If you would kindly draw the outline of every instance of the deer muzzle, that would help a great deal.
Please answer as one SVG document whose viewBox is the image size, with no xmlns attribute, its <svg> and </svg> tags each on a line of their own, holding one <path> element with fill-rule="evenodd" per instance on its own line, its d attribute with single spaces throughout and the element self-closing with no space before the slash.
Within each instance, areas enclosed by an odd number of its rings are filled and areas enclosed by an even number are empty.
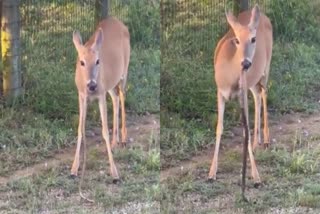
<svg viewBox="0 0 320 214">
<path fill-rule="evenodd" d="M 97 88 L 97 84 L 96 81 L 90 80 L 87 85 L 87 88 L 89 92 L 95 92 Z"/>
<path fill-rule="evenodd" d="M 243 60 L 241 64 L 242 66 L 242 70 L 247 71 L 248 71 L 249 67 L 250 68 L 252 64 L 248 59 L 244 59 L 246 60 Z"/>
</svg>

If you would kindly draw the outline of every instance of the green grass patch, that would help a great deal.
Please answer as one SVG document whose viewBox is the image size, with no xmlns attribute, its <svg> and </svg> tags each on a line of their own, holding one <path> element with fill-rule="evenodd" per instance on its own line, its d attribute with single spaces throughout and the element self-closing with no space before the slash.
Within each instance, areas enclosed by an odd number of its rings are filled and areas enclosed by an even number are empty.
<svg viewBox="0 0 320 214">
<path fill-rule="evenodd" d="M 163 10 L 168 12 L 164 15 L 161 49 L 162 56 L 161 67 L 161 89 L 160 94 L 162 115 L 161 120 L 162 126 L 161 139 L 164 145 L 162 152 L 164 157 L 172 155 L 180 159 L 181 153 L 192 153 L 213 142 L 215 135 L 215 125 L 217 120 L 216 91 L 212 61 L 215 46 L 227 29 L 227 25 L 224 13 L 225 3 L 220 1 L 206 2 L 191 5 L 184 1 L 180 4 L 169 1 L 165 1 Z M 273 54 L 268 86 L 268 110 L 274 115 L 295 112 L 316 112 L 319 106 L 320 97 L 318 83 L 320 79 L 319 61 L 320 57 L 318 50 L 320 46 L 318 35 L 320 35 L 319 29 L 315 27 L 319 21 L 313 13 L 320 8 L 311 6 L 311 2 L 307 3 L 302 1 L 295 0 L 290 2 L 284 2 L 277 4 L 271 1 L 251 1 L 251 5 L 257 2 L 268 16 L 273 24 L 274 35 Z M 240 115 L 237 100 L 226 103 L 224 126 L 225 134 L 231 124 L 238 124 Z M 249 99 L 249 110 L 252 120 L 254 114 L 253 99 Z M 232 7 L 229 0 L 227 8 Z"/>
<path fill-rule="evenodd" d="M 57 150 L 71 144 L 74 140 L 78 123 L 78 96 L 74 81 L 74 75 L 76 52 L 72 42 L 72 32 L 76 29 L 80 31 L 84 41 L 88 39 L 94 28 L 94 5 L 88 2 L 78 3 L 71 1 L 39 1 L 32 3 L 23 0 L 20 7 L 22 20 L 21 31 L 22 59 L 23 80 L 25 93 L 18 103 L 13 108 L 5 107 L 0 103 L 0 110 L 2 131 L 0 136 L 3 153 L 2 157 L 0 175 L 16 169 L 24 167 L 49 157 Z M 160 20 L 156 20 L 157 14 L 153 14 L 155 18 L 141 21 L 138 25 L 138 14 L 144 14 L 136 10 L 140 2 L 136 1 L 129 4 L 133 7 L 128 14 L 129 5 L 125 3 L 123 9 L 112 6 L 112 13 L 116 15 L 123 14 L 118 18 L 123 20 L 128 24 L 132 37 L 131 41 L 132 45 L 131 59 L 129 68 L 128 87 L 126 95 L 126 105 L 127 111 L 139 113 L 148 112 L 159 112 L 160 104 L 159 98 L 160 78 L 160 53 L 158 31 L 153 30 Z M 100 114 L 96 104 L 89 108 L 88 123 L 100 120 Z M 150 3 L 144 12 L 149 15 L 159 7 L 159 5 Z M 151 29 L 138 30 L 143 21 L 145 27 L 149 24 Z M 110 100 L 108 107 L 111 111 L 112 105 Z M 108 118 L 112 120 L 112 114 L 110 113 Z M 131 20 L 134 15 L 135 21 Z"/>
<path fill-rule="evenodd" d="M 317 139 L 309 138 L 301 138 L 293 134 L 288 142 L 282 142 L 288 146 L 277 145 L 267 150 L 256 150 L 255 157 L 262 182 L 262 186 L 258 189 L 253 188 L 253 181 L 248 178 L 246 192 L 249 202 L 245 203 L 241 200 L 240 187 L 241 151 L 227 149 L 219 159 L 219 167 L 216 181 L 210 184 L 207 180 L 210 159 L 206 164 L 200 162 L 192 165 L 193 167 L 178 175 L 170 176 L 162 182 L 162 206 L 167 213 L 206 213 L 214 210 L 219 213 L 235 213 L 241 210 L 241 213 L 269 213 L 280 209 L 288 213 L 290 209 L 296 212 L 303 212 L 310 208 L 319 211 L 319 199 L 320 189 L 318 183 L 320 164 L 318 156 L 320 149 Z M 250 175 L 251 171 L 250 165 L 246 174 Z"/>
<path fill-rule="evenodd" d="M 17 170 L 31 166 L 53 156 L 58 150 L 63 149 L 75 143 L 78 123 L 78 96 L 74 81 L 76 51 L 72 42 L 72 32 L 76 30 L 80 31 L 84 42 L 88 39 L 94 29 L 94 1 L 72 1 L 48 0 L 46 1 L 20 1 L 21 22 L 22 68 L 25 93 L 13 107 L 5 106 L 0 102 L 0 153 L 0 176 L 9 176 Z M 97 213 L 110 212 L 113 207 L 120 210 L 119 206 L 134 212 L 139 212 L 139 205 L 152 209 L 158 198 L 160 189 L 158 183 L 160 160 L 159 142 L 149 145 L 150 150 L 146 151 L 142 148 L 129 150 L 127 154 L 115 153 L 115 159 L 120 158 L 119 170 L 123 175 L 124 183 L 112 190 L 112 180 L 106 171 L 108 167 L 106 154 L 97 150 L 91 151 L 88 155 L 88 160 L 85 187 L 91 196 L 98 202 L 93 209 L 83 204 L 79 206 L 78 189 L 78 181 L 71 180 L 67 177 L 70 169 L 64 165 L 42 172 L 37 175 L 12 182 L 5 187 L 1 187 L 0 200 L 0 210 L 9 213 L 27 212 L 32 213 L 42 213 L 50 211 L 60 213 Z M 159 96 L 160 80 L 159 13 L 159 2 L 140 1 L 118 2 L 110 4 L 110 13 L 126 23 L 130 31 L 132 47 L 126 96 L 126 111 L 140 114 L 146 112 L 158 113 L 160 108 Z M 96 104 L 90 106 L 87 121 L 87 127 L 99 125 L 100 115 Z M 108 103 L 110 121 L 112 118 L 112 105 L 110 99 Z M 145 8 L 142 12 L 141 5 Z"/>
<path fill-rule="evenodd" d="M 74 133 L 71 127 L 67 125 L 61 120 L 49 121 L 41 114 L 35 114 L 27 110 L 7 109 L 0 109 L 1 115 L 0 126 L 1 130 L 0 137 L 1 154 L 0 163 L 0 176 L 8 176 L 15 170 L 26 167 L 53 156 L 56 150 L 62 149 L 74 143 Z"/>
<path fill-rule="evenodd" d="M 162 112 L 161 115 L 161 131 L 160 135 L 161 145 L 160 143 L 161 151 L 161 155 L 162 167 L 170 166 L 171 165 L 175 165 L 178 161 L 190 159 L 196 151 L 198 151 L 205 146 L 208 142 L 213 140 L 213 134 L 212 129 L 204 129 L 200 124 L 204 121 L 188 121 L 177 114 L 166 113 Z"/>
<path fill-rule="evenodd" d="M 107 162 L 106 154 L 100 149 L 95 148 L 89 151 L 88 160 L 88 166 L 86 170 L 83 186 L 83 191 L 96 202 L 90 206 L 96 213 L 136 209 L 134 206 L 146 207 L 143 209 L 149 209 L 159 214 L 157 204 L 160 199 L 159 170 L 160 157 L 159 144 L 154 144 L 147 150 L 129 148 L 117 151 L 114 157 L 121 177 L 121 183 L 117 185 L 113 184 L 113 180 L 109 173 L 109 165 Z M 4 204 L 0 204 L 0 209 L 9 212 L 17 212 L 21 211 L 33 213 L 37 213 L 46 211 L 62 213 L 65 212 L 78 212 L 80 199 L 78 193 L 78 187 L 80 178 L 72 179 L 69 176 L 69 167 L 66 167 L 66 163 L 60 163 L 59 165 L 40 172 L 33 176 L 9 182 L 6 186 L 1 187 L 0 200 L 7 202 Z M 89 212 L 86 207 L 86 203 L 80 203 L 80 208 L 84 208 L 84 213 Z"/>
</svg>

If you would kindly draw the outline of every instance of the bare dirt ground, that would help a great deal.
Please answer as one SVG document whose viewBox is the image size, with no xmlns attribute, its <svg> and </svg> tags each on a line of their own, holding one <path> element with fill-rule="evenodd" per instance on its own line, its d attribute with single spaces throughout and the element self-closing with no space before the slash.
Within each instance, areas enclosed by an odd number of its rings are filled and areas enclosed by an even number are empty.
<svg viewBox="0 0 320 214">
<path fill-rule="evenodd" d="M 288 141 L 297 131 L 302 133 L 302 136 L 307 137 L 316 135 L 320 135 L 320 115 L 291 114 L 289 114 L 279 117 L 281 118 L 271 118 L 269 122 L 270 130 L 271 146 L 281 143 L 279 144 L 286 146 L 286 145 L 282 143 Z M 178 175 L 179 173 L 183 173 L 183 171 L 191 171 L 200 165 L 204 165 L 204 163 L 210 164 L 213 157 L 214 150 L 214 146 L 210 146 L 207 150 L 201 151 L 201 155 L 193 157 L 191 160 L 184 161 L 178 166 L 163 169 L 161 172 L 160 180 L 163 181 L 172 176 Z M 232 128 L 231 133 L 227 134 L 230 136 L 223 136 L 222 139 L 219 154 L 219 158 L 222 158 L 225 152 L 230 149 L 238 151 L 240 154 L 242 151 L 242 138 L 238 136 L 242 136 L 242 128 L 240 126 Z M 263 144 L 257 149 L 262 149 Z M 261 136 L 263 140 L 263 132 Z"/>
<path fill-rule="evenodd" d="M 175 166 L 162 169 L 160 179 L 162 185 L 176 186 L 171 183 L 180 180 L 181 183 L 185 182 L 182 188 L 189 185 L 190 186 L 182 200 L 180 208 L 176 210 L 176 213 L 192 213 L 196 211 L 200 213 L 209 213 L 206 211 L 211 209 L 210 213 L 246 213 L 243 209 L 235 206 L 238 202 L 235 192 L 240 192 L 240 171 L 242 151 L 242 128 L 239 126 L 227 131 L 222 138 L 219 155 L 219 163 L 217 177 L 217 181 L 209 185 L 206 179 L 213 156 L 214 149 L 214 145 L 210 146 L 206 149 L 197 153 L 192 159 L 186 161 L 182 161 Z M 290 114 L 275 118 L 270 118 L 270 130 L 271 144 L 270 149 L 275 148 L 285 148 L 290 151 L 292 148 L 293 143 L 287 143 L 296 140 L 302 140 L 314 139 L 313 145 L 319 145 L 320 127 L 320 114 L 313 115 L 303 114 L 296 114 Z M 247 197 L 256 203 L 260 203 L 259 198 L 265 189 L 271 189 L 266 180 L 270 180 L 272 176 L 268 173 L 271 169 L 263 165 L 259 167 L 259 162 L 258 167 L 262 181 L 262 186 L 258 189 L 253 188 L 253 181 L 247 180 Z M 271 207 L 267 213 L 319 213 L 320 210 L 298 206 L 293 208 L 277 207 Z M 203 195 L 199 194 L 200 191 L 207 193 L 208 197 L 203 200 Z M 251 171 L 249 161 L 248 165 L 247 175 L 249 176 Z M 230 155 L 239 154 L 230 161 Z M 177 187 L 177 192 L 181 191 L 179 194 L 185 190 L 178 190 L 182 187 Z M 190 206 L 183 207 L 182 204 L 190 204 Z M 262 151 L 264 147 L 260 146 L 258 150 Z M 213 188 L 217 188 L 217 191 L 211 192 Z M 200 189 L 198 192 L 191 189 Z M 320 177 L 320 173 L 314 175 Z M 309 148 L 312 149 L 311 143 Z M 189 179 L 184 180 L 187 176 Z"/>
<path fill-rule="evenodd" d="M 148 152 L 150 148 L 149 147 L 159 146 L 160 126 L 159 116 L 157 115 L 148 114 L 143 116 L 133 115 L 128 115 L 127 122 L 127 128 L 129 141 L 126 148 L 116 148 L 117 152 L 120 153 L 125 152 L 131 148 L 141 148 L 142 151 Z M 35 177 L 51 169 L 57 169 L 62 168 L 63 173 L 69 173 L 75 151 L 76 145 L 56 152 L 56 155 L 52 158 L 45 161 L 11 173 L 11 175 L 7 177 L 0 177 L 0 187 L 5 189 L 6 188 L 16 181 L 18 182 L 22 179 Z M 101 135 L 101 127 L 89 127 L 87 130 L 87 142 L 88 154 L 93 151 L 98 151 L 100 162 L 103 161 L 107 162 L 107 158 L 106 147 Z M 137 201 L 122 202 L 123 206 L 115 208 L 116 209 L 111 208 L 112 213 L 134 213 L 145 210 L 152 210 L 152 213 L 160 213 L 160 203 L 152 201 L 151 203 L 143 201 L 140 203 L 138 199 Z M 7 206 L 11 203 L 19 204 L 19 202 L 11 201 L 16 197 L 11 197 L 15 191 L 6 189 L 7 191 L 0 193 L 0 212 L 8 213 L 9 208 Z M 125 168 L 126 167 L 122 160 L 115 160 L 118 165 L 119 172 L 124 174 Z M 98 213 L 106 211 L 106 207 L 102 208 L 98 205 L 88 206 L 90 207 Z M 65 200 L 74 201 L 75 205 L 79 203 L 79 197 L 75 194 Z M 91 176 L 90 162 L 85 177 Z M 40 212 L 49 213 L 60 213 L 58 210 L 50 210 Z M 25 209 L 25 207 L 19 207 L 12 213 L 19 212 Z M 52 189 L 52 192 L 63 192 L 63 189 L 59 188 L 60 189 Z M 108 172 L 101 171 L 96 173 L 99 174 L 106 175 Z M 71 207 L 67 208 L 68 212 L 71 210 L 76 211 Z M 61 212 L 63 213 L 67 211 L 66 210 Z"/>
<path fill-rule="evenodd" d="M 154 115 L 140 116 L 129 116 L 128 121 L 128 129 L 129 143 L 128 141 L 129 146 L 135 142 L 143 147 L 147 147 L 148 143 L 143 139 L 148 137 L 148 136 L 152 130 L 156 136 L 160 134 L 160 123 L 158 118 Z M 68 162 L 72 163 L 75 151 L 76 145 L 74 146 L 57 152 L 57 153 L 54 157 L 45 161 L 46 162 L 36 164 L 20 170 L 15 171 L 11 176 L 7 177 L 0 177 L 0 185 L 6 185 L 10 181 L 19 179 L 33 175 L 45 169 L 57 166 L 62 162 Z M 87 130 L 87 141 L 89 149 L 94 146 L 103 148 L 105 144 L 100 142 L 104 141 L 103 140 L 101 134 L 101 127 L 94 127 Z M 110 134 L 113 132 L 110 130 Z"/>
<path fill-rule="evenodd" d="M 241 127 L 234 127 L 224 136 L 222 140 L 219 158 L 219 167 L 217 177 L 217 191 L 208 195 L 213 194 L 212 199 L 203 202 L 202 196 L 199 192 L 187 194 L 184 198 L 184 203 L 191 206 L 185 206 L 186 211 L 182 205 L 179 213 L 198 213 L 197 210 L 215 210 L 219 213 L 244 213 L 243 209 L 235 207 L 236 199 L 234 192 L 240 190 L 238 183 L 239 179 L 240 169 L 228 166 L 225 162 L 231 152 L 241 155 L 242 149 L 242 137 L 237 137 L 242 135 Z M 278 147 L 286 147 L 290 150 L 292 145 L 287 143 L 295 136 L 307 139 L 313 138 L 319 139 L 320 134 L 319 129 L 320 119 L 320 115 L 292 114 L 270 119 L 270 132 L 272 143 L 271 148 Z M 168 168 L 162 169 L 160 175 L 160 182 L 164 183 L 171 179 L 181 179 L 192 176 L 199 181 L 197 188 L 213 188 L 205 183 L 209 165 L 211 162 L 214 150 L 213 146 L 209 146 L 206 150 L 201 151 L 195 156 L 191 160 L 183 161 L 178 165 Z M 128 135 L 130 139 L 128 148 L 141 146 L 146 152 L 150 146 L 150 135 L 155 136 L 155 140 L 159 142 L 160 127 L 159 116 L 155 115 L 135 116 L 131 115 L 128 119 Z M 53 158 L 27 168 L 13 172 L 10 177 L 0 177 L 0 186 L 4 187 L 15 181 L 41 174 L 49 169 L 62 167 L 66 168 L 59 172 L 65 174 L 69 173 L 75 150 L 75 146 L 57 152 Z M 117 207 L 108 210 L 112 213 L 160 213 L 160 203 L 156 202 L 151 202 L 128 201 Z M 68 201 L 68 206 L 72 203 L 74 207 L 67 207 L 63 212 L 42 209 L 42 213 L 60 213 L 73 211 L 78 213 L 79 205 L 79 197 L 76 190 L 69 196 L 63 192 L 63 186 L 62 189 L 53 188 L 50 192 L 56 200 L 63 200 Z M 88 141 L 89 153 L 93 150 L 98 150 L 105 156 L 105 145 L 102 141 L 101 134 L 101 128 L 88 128 Z M 272 188 L 263 180 L 270 180 L 270 175 L 268 175 L 268 168 L 257 165 L 264 185 L 259 189 L 253 188 L 249 179 L 248 184 L 247 194 L 250 199 L 259 197 L 263 189 Z M 270 209 L 268 213 L 319 213 L 317 209 L 313 210 L 307 207 L 283 208 L 275 207 Z M 11 204 L 6 200 L 16 200 L 16 190 L 12 189 L 0 194 L 0 212 L 4 206 L 6 208 Z M 94 213 L 106 212 L 106 209 L 95 205 L 85 205 L 84 213 L 94 210 Z M 225 191 L 220 187 L 224 185 L 236 187 L 233 191 Z M 125 172 L 127 166 L 123 162 L 119 165 L 120 171 Z M 120 191 L 121 187 L 114 187 L 111 183 L 107 189 L 111 190 Z M 137 176 L 137 174 L 128 173 L 127 177 L 133 176 Z M 18 213 L 19 208 L 10 213 Z M 94 170 L 90 169 L 86 176 Z M 100 161 L 107 162 L 106 158 Z M 229 179 L 226 184 L 222 182 Z M 235 163 L 237 168 L 240 163 Z M 18 200 L 13 202 L 19 204 Z M 97 183 L 97 178 L 93 180 Z M 48 197 L 48 200 L 53 198 Z"/>
</svg>

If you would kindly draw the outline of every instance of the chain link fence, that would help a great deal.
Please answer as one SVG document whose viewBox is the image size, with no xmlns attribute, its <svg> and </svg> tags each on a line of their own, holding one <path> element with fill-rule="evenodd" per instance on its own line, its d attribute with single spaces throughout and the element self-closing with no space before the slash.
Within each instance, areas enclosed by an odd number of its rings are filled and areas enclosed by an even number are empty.
<svg viewBox="0 0 320 214">
<path fill-rule="evenodd" d="M 19 61 L 20 57 L 19 50 L 20 46 L 19 33 L 20 23 L 18 10 L 19 6 L 18 2 L 12 1 L 0 1 L 0 7 L 3 11 L 0 11 L 0 23 L 1 29 L 0 36 L 1 34 L 0 49 L 0 103 L 3 103 L 2 96 L 9 98 L 11 94 L 18 95 L 21 93 L 21 77 L 19 74 L 20 70 L 20 65 Z"/>
<path fill-rule="evenodd" d="M 215 0 L 211 1 L 203 0 L 163 0 L 161 6 L 161 57 L 162 61 L 161 72 L 161 107 L 163 111 L 175 112 L 188 117 L 212 118 L 215 110 L 215 88 L 213 80 L 213 53 L 218 41 L 229 28 L 228 24 L 225 17 L 225 11 L 237 11 L 239 1 L 231 0 Z M 288 32 L 285 26 L 289 24 L 285 17 L 291 11 L 286 11 L 286 8 L 294 8 L 295 2 L 264 0 L 252 0 L 247 2 L 250 9 L 257 3 L 262 11 L 270 18 L 273 23 L 275 39 L 283 38 L 286 33 L 290 34 L 293 32 Z M 238 13 L 234 12 L 235 16 Z"/>
<path fill-rule="evenodd" d="M 214 78 L 213 59 L 214 50 L 219 40 L 229 29 L 224 10 L 234 10 L 236 0 L 163 0 L 161 6 L 161 138 L 161 167 L 169 167 L 173 160 L 190 158 L 201 150 L 206 150 L 214 141 L 217 117 L 217 111 L 216 90 Z M 319 30 L 320 16 L 320 0 L 292 0 L 288 1 L 280 0 L 252 0 L 247 7 L 252 8 L 257 2 L 262 12 L 269 17 L 273 26 L 273 35 L 274 39 L 270 75 L 268 85 L 268 110 L 273 117 L 277 117 L 281 113 L 310 111 L 310 109 L 319 109 L 319 62 L 320 34 Z M 226 104 L 224 122 L 225 132 L 228 136 L 228 130 L 238 124 L 240 114 L 237 99 Z M 254 120 L 253 99 L 249 99 L 250 120 Z"/>
<path fill-rule="evenodd" d="M 65 113 L 61 112 L 61 108 L 70 113 L 77 113 L 77 95 L 74 83 L 74 66 L 76 58 L 76 52 L 73 45 L 72 38 L 72 34 L 74 30 L 78 30 L 81 34 L 83 41 L 87 41 L 94 31 L 96 22 L 97 12 L 97 5 L 99 6 L 100 2 L 96 0 L 21 0 L 20 4 L 21 24 L 21 59 L 23 79 L 23 86 L 25 89 L 25 99 L 26 104 L 36 111 L 46 113 L 46 115 L 65 118 Z M 116 17 L 121 20 L 128 26 L 130 33 L 133 59 L 129 69 L 135 69 L 139 65 L 140 61 L 135 58 L 143 57 L 134 53 L 141 49 L 159 49 L 160 41 L 160 32 L 157 23 L 159 19 L 159 14 L 154 13 L 158 8 L 159 1 L 136 0 L 132 1 L 122 0 L 109 0 L 108 5 L 109 9 L 108 14 Z M 135 104 L 137 94 L 133 93 L 128 93 L 128 101 L 133 110 L 138 112 L 148 110 L 155 111 L 156 107 L 141 106 Z M 135 72 L 129 72 L 129 85 L 132 90 L 140 84 L 134 76 Z M 159 86 L 155 85 L 151 90 L 159 90 Z M 144 67 L 152 67 L 151 62 Z M 143 6 L 145 8 L 143 12 L 139 12 Z M 70 100 L 65 103 L 65 99 Z"/>
<path fill-rule="evenodd" d="M 160 42 L 160 15 L 159 10 L 160 0 L 110 0 L 110 5 L 109 14 L 118 18 L 124 22 L 128 27 L 130 31 L 131 40 L 132 46 L 155 47 L 159 48 Z"/>
<path fill-rule="evenodd" d="M 236 10 L 236 0 L 209 1 L 203 0 L 198 1 L 196 0 L 179 0 L 175 1 L 169 0 L 163 0 L 161 6 L 161 26 L 162 32 L 161 42 L 163 54 L 165 58 L 167 51 L 175 51 L 174 46 L 185 44 L 186 51 L 191 48 L 193 43 L 202 48 L 199 50 L 206 52 L 206 55 L 210 55 L 218 40 L 229 28 L 225 18 L 225 10 Z M 262 0 L 258 1 L 249 1 L 249 9 L 257 3 L 264 13 L 268 13 L 269 4 L 273 1 Z"/>
</svg>

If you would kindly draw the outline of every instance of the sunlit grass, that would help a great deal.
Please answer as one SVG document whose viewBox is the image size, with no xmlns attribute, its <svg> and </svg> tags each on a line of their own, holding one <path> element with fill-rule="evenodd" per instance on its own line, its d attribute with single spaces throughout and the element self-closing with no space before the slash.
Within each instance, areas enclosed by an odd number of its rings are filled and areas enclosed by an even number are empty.
<svg viewBox="0 0 320 214">
<path fill-rule="evenodd" d="M 72 31 L 79 30 L 85 42 L 93 32 L 94 27 L 94 1 L 88 1 L 78 2 L 72 1 L 21 1 L 21 22 L 22 68 L 25 93 L 18 103 L 12 107 L 0 105 L 0 149 L 1 153 L 0 164 L 0 176 L 6 177 L 14 174 L 16 170 L 25 168 L 53 157 L 55 153 L 75 144 L 78 121 L 78 109 L 77 92 L 74 81 L 74 75 L 76 52 L 72 42 Z M 108 167 L 106 154 L 96 150 L 90 151 L 88 156 L 87 190 L 96 201 L 96 213 L 106 212 L 106 209 L 112 207 L 136 210 L 136 204 L 146 204 L 146 210 L 154 208 L 157 212 L 157 200 L 160 191 L 158 183 L 160 160 L 159 141 L 154 140 L 157 136 L 151 135 L 142 140 L 157 142 L 149 145 L 150 150 L 136 149 L 119 151 L 115 156 L 120 163 L 119 168 L 123 174 L 124 183 L 118 187 L 118 191 L 111 193 L 108 188 L 113 185 L 112 180 L 106 171 Z M 141 114 L 147 112 L 158 113 L 160 104 L 159 96 L 160 80 L 160 51 L 157 43 L 159 39 L 158 34 L 154 30 L 157 25 L 155 19 L 140 19 L 136 14 L 142 15 L 158 9 L 158 5 L 150 4 L 144 11 L 128 11 L 128 5 L 122 14 L 120 6 L 113 15 L 121 15 L 120 19 L 124 20 L 129 27 L 132 48 L 126 97 L 126 108 L 129 114 Z M 1 188 L 0 202 L 0 209 L 7 213 L 27 212 L 34 213 L 41 213 L 50 210 L 62 213 L 87 213 L 89 209 L 84 206 L 73 206 L 79 202 L 77 181 L 68 179 L 70 163 L 62 163 L 56 168 L 52 168 L 33 176 L 17 180 Z M 98 126 L 100 121 L 99 111 L 95 103 L 89 107 L 87 125 Z M 127 162 L 126 151 L 128 156 L 138 157 L 135 163 Z M 110 121 L 112 118 L 112 104 L 108 102 Z M 141 1 L 130 1 L 130 5 L 141 4 Z M 150 26 L 150 28 L 141 30 L 139 26 Z M 130 18 L 126 16 L 134 16 L 135 23 Z M 152 14 L 155 18 L 158 14 Z M 1 203 L 6 200 L 6 204 Z"/>
</svg>

